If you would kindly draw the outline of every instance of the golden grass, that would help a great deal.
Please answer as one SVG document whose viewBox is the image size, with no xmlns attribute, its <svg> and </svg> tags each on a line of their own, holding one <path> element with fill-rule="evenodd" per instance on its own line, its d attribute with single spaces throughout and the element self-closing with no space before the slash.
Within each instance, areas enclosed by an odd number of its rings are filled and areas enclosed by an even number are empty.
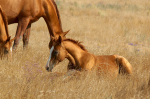
<svg viewBox="0 0 150 99">
<path fill-rule="evenodd" d="M 150 99 L 150 92 L 148 88 L 147 88 L 150 75 L 150 52 L 149 48 L 150 42 L 150 14 L 150 4 L 149 0 L 128 0 L 124 1 L 120 0 L 93 0 L 82 0 L 78 1 L 74 0 L 56 0 L 60 13 L 62 21 L 63 30 L 66 31 L 72 29 L 66 37 L 82 41 L 88 51 L 97 55 L 113 54 L 117 54 L 126 57 L 133 66 L 133 76 L 129 78 L 125 76 L 120 75 L 115 79 L 111 79 L 101 75 L 102 76 L 97 77 L 95 72 L 84 72 L 79 76 L 62 76 L 58 73 L 65 73 L 67 70 L 68 59 L 64 61 L 54 68 L 53 73 L 50 73 L 45 70 L 45 66 L 49 56 L 48 42 L 50 41 L 48 29 L 43 19 L 41 19 L 32 25 L 31 35 L 30 38 L 29 49 L 23 52 L 22 46 L 22 42 L 20 43 L 16 53 L 13 56 L 13 60 L 10 62 L 5 59 L 0 62 L 0 98 L 3 99 L 70 99 L 135 99 Z M 9 25 L 9 31 L 11 36 L 14 37 L 17 25 Z"/>
</svg>

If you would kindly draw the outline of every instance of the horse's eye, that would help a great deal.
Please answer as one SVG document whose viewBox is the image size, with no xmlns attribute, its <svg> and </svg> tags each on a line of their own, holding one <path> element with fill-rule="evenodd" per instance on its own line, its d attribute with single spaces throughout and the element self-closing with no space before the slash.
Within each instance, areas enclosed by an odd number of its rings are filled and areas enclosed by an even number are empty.
<svg viewBox="0 0 150 99">
<path fill-rule="evenodd" d="M 4 51 L 4 54 L 7 54 L 9 52 L 6 48 Z"/>
</svg>

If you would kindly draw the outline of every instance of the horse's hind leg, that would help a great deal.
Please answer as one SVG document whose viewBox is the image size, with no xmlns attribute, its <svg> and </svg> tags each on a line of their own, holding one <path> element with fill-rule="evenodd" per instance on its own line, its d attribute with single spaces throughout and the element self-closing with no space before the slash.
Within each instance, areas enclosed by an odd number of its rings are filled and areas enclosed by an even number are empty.
<svg viewBox="0 0 150 99">
<path fill-rule="evenodd" d="M 28 46 L 30 33 L 31 28 L 31 24 L 29 24 L 23 36 L 23 47 L 25 50 Z"/>
<path fill-rule="evenodd" d="M 149 78 L 148 87 L 150 91 L 150 76 Z"/>
<path fill-rule="evenodd" d="M 118 65 L 119 65 L 119 71 L 124 74 L 132 74 L 132 67 L 130 63 L 129 64 L 128 60 L 121 56 L 116 56 L 116 60 Z"/>
</svg>

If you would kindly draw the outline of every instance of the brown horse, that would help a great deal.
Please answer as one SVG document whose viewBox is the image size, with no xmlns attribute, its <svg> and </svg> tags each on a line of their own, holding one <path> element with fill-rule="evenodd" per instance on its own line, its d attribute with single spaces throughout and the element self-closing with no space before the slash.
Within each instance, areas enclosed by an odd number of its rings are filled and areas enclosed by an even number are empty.
<svg viewBox="0 0 150 99">
<path fill-rule="evenodd" d="M 53 49 L 51 56 L 49 60 L 49 64 L 46 65 L 46 69 L 49 71 L 52 71 L 53 67 L 55 67 L 58 63 L 62 61 L 66 58 L 70 59 L 69 60 L 75 67 L 74 69 L 81 71 L 84 70 L 91 70 L 96 69 L 101 72 L 108 74 L 117 76 L 119 72 L 120 73 L 127 74 L 132 74 L 132 69 L 131 65 L 124 57 L 116 55 L 108 55 L 96 56 L 90 53 L 85 49 L 83 45 L 82 45 L 78 42 L 74 40 L 70 39 L 62 39 L 61 35 L 60 37 L 59 35 L 59 40 L 57 41 L 55 45 L 52 49 Z"/>
<path fill-rule="evenodd" d="M 50 35 L 50 37 L 54 36 L 56 39 L 60 36 L 59 35 L 63 34 L 63 32 L 61 24 L 60 16 L 56 5 L 54 1 L 55 0 L 0 0 L 0 4 L 4 10 L 4 11 L 6 14 L 8 20 L 8 24 L 17 23 L 18 23 L 18 25 L 16 33 L 16 38 L 14 42 L 13 49 L 15 49 L 19 43 L 23 36 L 23 44 L 25 48 L 28 45 L 30 32 L 31 26 L 32 23 L 36 21 L 41 17 L 43 17 L 47 25 Z M 50 44 L 49 45 L 51 49 L 52 45 L 52 43 L 50 40 Z"/>
<path fill-rule="evenodd" d="M 10 37 L 8 31 L 8 25 L 6 17 L 1 7 L 0 5 L 0 54 L 1 60 L 3 56 L 9 53 L 10 53 L 11 56 L 12 50 L 12 42 L 13 42 L 15 38 L 14 38 L 10 40 Z"/>
</svg>

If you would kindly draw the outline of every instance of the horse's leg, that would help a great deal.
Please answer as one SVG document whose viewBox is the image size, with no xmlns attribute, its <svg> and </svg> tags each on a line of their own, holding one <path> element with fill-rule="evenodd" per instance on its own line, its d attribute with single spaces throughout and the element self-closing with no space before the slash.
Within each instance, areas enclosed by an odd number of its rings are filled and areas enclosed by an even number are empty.
<svg viewBox="0 0 150 99">
<path fill-rule="evenodd" d="M 16 49 L 19 43 L 22 38 L 23 34 L 24 34 L 27 27 L 30 21 L 30 19 L 28 18 L 23 18 L 19 20 L 16 34 L 15 36 L 16 38 L 14 42 L 13 49 L 14 51 Z"/>
<path fill-rule="evenodd" d="M 30 23 L 27 27 L 27 28 L 23 36 L 23 47 L 24 49 L 28 47 L 29 39 L 31 27 L 31 25 Z"/>
<path fill-rule="evenodd" d="M 149 78 L 148 87 L 150 91 L 150 76 Z"/>
</svg>

